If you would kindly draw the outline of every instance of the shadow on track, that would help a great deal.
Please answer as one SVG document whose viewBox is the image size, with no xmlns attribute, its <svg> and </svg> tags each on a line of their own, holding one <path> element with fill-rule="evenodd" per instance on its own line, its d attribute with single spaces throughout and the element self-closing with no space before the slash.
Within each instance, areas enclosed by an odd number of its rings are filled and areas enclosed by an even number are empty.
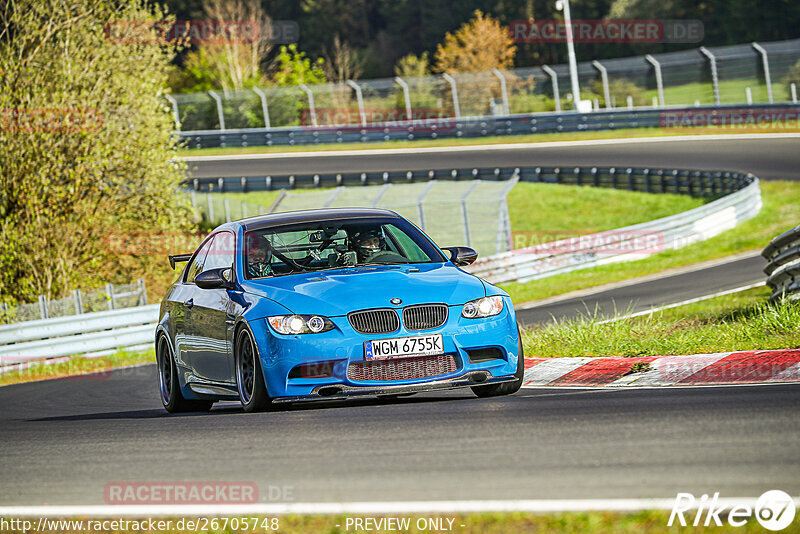
<svg viewBox="0 0 800 534">
<path fill-rule="evenodd" d="M 373 407 L 397 405 L 410 405 L 463 400 L 481 401 L 471 396 L 422 396 L 411 398 L 399 398 L 395 399 L 375 398 L 353 399 L 337 401 L 319 401 L 299 403 L 280 406 L 276 410 L 252 414 L 246 414 L 254 416 L 287 413 L 363 407 Z M 162 409 L 132 410 L 115 412 L 102 412 L 28 419 L 29 422 L 107 420 L 142 419 L 201 417 L 219 417 L 227 415 L 246 415 L 239 403 L 232 401 L 215 406 L 210 412 L 191 412 L 176 414 L 170 414 Z"/>
</svg>

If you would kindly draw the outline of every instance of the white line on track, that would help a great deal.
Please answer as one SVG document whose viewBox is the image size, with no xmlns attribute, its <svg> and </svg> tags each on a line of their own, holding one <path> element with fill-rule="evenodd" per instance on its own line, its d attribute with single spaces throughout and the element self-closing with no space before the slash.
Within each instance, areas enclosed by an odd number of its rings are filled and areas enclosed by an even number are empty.
<svg viewBox="0 0 800 534">
<path fill-rule="evenodd" d="M 659 272 L 583 289 L 573 291 L 550 297 L 532 301 L 523 302 L 515 305 L 515 310 L 522 310 L 531 309 L 567 300 L 575 299 L 621 288 L 653 281 L 673 276 L 700 271 L 754 257 L 761 256 L 761 250 L 749 251 L 728 256 L 664 270 Z"/>
<path fill-rule="evenodd" d="M 210 516 L 312 514 L 411 514 L 444 513 L 515 512 L 543 513 L 566 512 L 609 511 L 629 512 L 645 510 L 672 510 L 675 498 L 635 499 L 564 499 L 542 500 L 483 500 L 461 501 L 424 501 L 317 503 L 283 503 L 231 505 L 112 505 L 24 506 L 0 506 L 0 517 L 69 517 L 73 516 L 100 517 Z M 737 505 L 755 505 L 757 499 L 752 497 L 739 498 L 722 498 L 718 500 L 719 507 L 730 508 Z M 800 505 L 800 499 L 795 499 L 795 503 Z"/>
<path fill-rule="evenodd" d="M 800 139 L 800 134 L 792 133 L 765 133 L 763 134 L 732 134 L 692 135 L 586 140 L 523 143 L 481 144 L 455 146 L 382 149 L 333 150 L 325 151 L 219 155 L 213 156 L 192 156 L 180 158 L 187 162 L 246 160 L 303 158 L 326 157 L 343 157 L 404 154 L 453 153 L 475 151 L 488 151 L 572 147 L 671 142 L 681 142 L 768 139 Z"/>
<path fill-rule="evenodd" d="M 694 303 L 726 295 L 737 293 L 765 285 L 765 281 L 757 281 L 743 286 L 706 295 L 669 304 L 656 307 L 652 307 L 646 310 L 612 318 L 600 321 L 596 324 L 604 324 L 651 314 L 661 311 Z"/>
</svg>

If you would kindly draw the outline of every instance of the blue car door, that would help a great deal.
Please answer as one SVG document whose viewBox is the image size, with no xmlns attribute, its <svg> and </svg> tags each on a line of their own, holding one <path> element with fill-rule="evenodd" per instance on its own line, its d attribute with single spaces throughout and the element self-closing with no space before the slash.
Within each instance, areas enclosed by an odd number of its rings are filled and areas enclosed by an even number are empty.
<svg viewBox="0 0 800 534">
<path fill-rule="evenodd" d="M 174 325 L 175 352 L 178 365 L 191 371 L 191 354 L 195 349 L 196 343 L 192 332 L 193 324 L 192 318 L 194 302 L 199 289 L 194 283 L 195 276 L 201 272 L 211 245 L 210 238 L 203 243 L 187 266 L 182 279 L 175 287 L 169 296 L 170 303 Z"/>
<path fill-rule="evenodd" d="M 233 305 L 226 288 L 204 289 L 195 286 L 194 300 L 191 312 L 191 328 L 194 347 L 190 354 L 190 363 L 194 376 L 213 382 L 234 383 L 234 366 L 232 354 L 232 330 L 234 326 L 234 319 L 230 313 Z M 202 268 L 202 272 L 220 268 L 233 268 L 235 238 L 233 232 L 223 231 L 215 235 Z"/>
</svg>

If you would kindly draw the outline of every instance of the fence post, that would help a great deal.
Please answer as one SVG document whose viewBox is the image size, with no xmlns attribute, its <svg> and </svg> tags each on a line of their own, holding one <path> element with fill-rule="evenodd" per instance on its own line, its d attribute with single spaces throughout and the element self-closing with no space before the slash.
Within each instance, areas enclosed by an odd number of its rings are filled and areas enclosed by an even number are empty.
<svg viewBox="0 0 800 534">
<path fill-rule="evenodd" d="M 241 208 L 242 218 L 247 218 L 248 216 L 247 204 L 245 201 L 241 201 Z"/>
<path fill-rule="evenodd" d="M 458 97 L 456 80 L 448 73 L 443 73 L 442 76 L 449 83 L 451 88 L 452 98 L 454 109 L 454 114 L 456 119 L 460 119 L 461 116 L 460 111 L 460 106 Z"/>
<path fill-rule="evenodd" d="M 226 222 L 231 222 L 231 216 L 230 211 L 229 200 L 226 196 L 223 200 Z"/>
<path fill-rule="evenodd" d="M 717 68 L 716 59 L 712 52 L 705 47 L 701 46 L 698 50 L 709 59 L 712 80 L 712 84 L 714 96 L 715 104 L 720 106 L 720 98 L 718 74 Z"/>
<path fill-rule="evenodd" d="M 425 228 L 425 224 L 423 207 L 423 203 L 424 199 L 432 188 L 436 183 L 436 180 L 430 180 L 423 191 L 420 195 L 417 200 L 418 215 L 420 223 L 420 227 L 424 232 Z"/>
<path fill-rule="evenodd" d="M 146 306 L 148 303 L 145 281 L 142 277 L 137 280 L 137 284 L 139 288 L 140 294 L 140 305 Z"/>
<path fill-rule="evenodd" d="M 656 79 L 657 90 L 660 106 L 663 107 L 665 106 L 665 102 L 662 73 L 660 62 L 655 59 L 652 55 L 648 54 L 644 57 L 646 61 L 653 65 Z"/>
<path fill-rule="evenodd" d="M 509 106 L 508 94 L 507 89 L 506 79 L 503 73 L 497 68 L 493 68 L 492 71 L 495 75 L 500 81 L 501 87 L 501 91 L 503 102 L 503 109 L 506 116 L 510 115 Z"/>
<path fill-rule="evenodd" d="M 331 194 L 326 201 L 322 205 L 323 208 L 330 207 L 336 199 L 341 193 L 344 189 L 344 186 L 339 186 L 334 189 Z"/>
<path fill-rule="evenodd" d="M 371 207 L 377 207 L 379 203 L 383 197 L 388 191 L 392 184 L 387 182 L 381 188 L 376 196 L 371 203 Z"/>
<path fill-rule="evenodd" d="M 176 99 L 172 95 L 166 94 L 165 97 L 172 105 L 174 122 L 177 131 L 181 131 L 180 119 L 178 103 Z"/>
<path fill-rule="evenodd" d="M 745 88 L 746 103 L 749 105 L 753 105 L 752 93 L 751 89 L 749 86 Z"/>
<path fill-rule="evenodd" d="M 468 197 L 481 181 L 479 180 L 475 180 L 470 185 L 462 196 L 461 199 L 461 205 L 462 221 L 464 228 L 465 246 L 471 246 L 471 234 L 469 224 L 469 220 L 466 202 Z"/>
<path fill-rule="evenodd" d="M 215 221 L 213 206 L 212 198 L 210 192 L 205 195 L 207 196 L 208 214 L 209 222 L 213 224 Z"/>
<path fill-rule="evenodd" d="M 253 91 L 260 97 L 262 107 L 262 111 L 265 124 L 265 128 L 269 129 L 271 126 L 269 114 L 267 101 L 265 93 L 258 87 L 253 87 Z"/>
<path fill-rule="evenodd" d="M 394 80 L 398 85 L 400 85 L 403 91 L 407 116 L 407 121 L 411 121 L 413 119 L 409 88 L 407 84 L 403 79 L 399 77 L 395 77 Z"/>
<path fill-rule="evenodd" d="M 772 89 L 771 78 L 768 60 L 768 55 L 766 50 L 761 45 L 756 42 L 753 42 L 752 45 L 755 50 L 761 55 L 762 59 L 766 86 L 768 95 L 768 99 L 770 103 L 774 103 Z"/>
<path fill-rule="evenodd" d="M 47 302 L 47 298 L 43 295 L 39 295 L 38 300 L 41 318 L 44 319 L 50 318 L 49 317 Z"/>
<path fill-rule="evenodd" d="M 73 293 L 74 304 L 77 316 L 83 313 L 82 299 L 80 289 L 74 289 L 72 293 Z"/>
<path fill-rule="evenodd" d="M 277 208 L 282 201 L 288 194 L 287 190 L 282 189 L 277 197 L 273 202 L 268 209 L 266 213 L 269 214 L 274 213 Z"/>
<path fill-rule="evenodd" d="M 797 103 L 798 99 L 797 98 L 797 87 L 796 85 L 793 81 L 790 85 L 791 96 L 792 100 L 793 103 Z"/>
<path fill-rule="evenodd" d="M 366 127 L 367 125 L 366 115 L 364 105 L 362 91 L 359 85 L 352 80 L 347 80 L 346 83 L 352 88 L 353 88 L 356 94 L 359 111 L 360 118 L 362 127 Z"/>
<path fill-rule="evenodd" d="M 600 72 L 604 95 L 606 109 L 611 109 L 610 91 L 607 70 L 598 60 L 592 60 L 592 66 Z"/>
<path fill-rule="evenodd" d="M 311 120 L 312 126 L 316 127 L 318 126 L 315 106 L 313 94 L 310 88 L 305 84 L 300 83 L 298 87 L 306 93 L 308 99 L 309 109 Z"/>
<path fill-rule="evenodd" d="M 217 111 L 219 124 L 221 132 L 226 130 L 223 110 L 221 98 L 215 91 L 209 89 L 208 93 L 216 102 Z"/>
<path fill-rule="evenodd" d="M 115 309 L 114 294 L 114 289 L 113 284 L 107 283 L 105 287 L 106 287 L 106 292 L 109 298 L 108 303 L 109 307 L 109 311 Z"/>
<path fill-rule="evenodd" d="M 558 81 L 556 72 L 552 68 L 547 65 L 542 65 L 542 70 L 550 76 L 553 89 L 553 93 L 555 104 L 555 112 L 561 112 L 560 95 L 558 85 Z"/>
<path fill-rule="evenodd" d="M 503 253 L 503 242 L 510 248 L 512 247 L 511 242 L 511 233 L 510 218 L 507 203 L 507 196 L 519 180 L 519 170 L 517 167 L 502 194 L 500 206 L 500 213 L 498 227 L 498 232 L 496 244 L 496 253 Z"/>
</svg>

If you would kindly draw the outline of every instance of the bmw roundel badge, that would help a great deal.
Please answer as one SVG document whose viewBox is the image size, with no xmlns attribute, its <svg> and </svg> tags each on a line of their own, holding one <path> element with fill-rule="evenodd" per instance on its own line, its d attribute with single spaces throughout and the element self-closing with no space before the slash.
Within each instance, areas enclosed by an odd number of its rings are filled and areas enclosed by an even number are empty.
<svg viewBox="0 0 800 534">
<path fill-rule="evenodd" d="M 402 302 L 403 301 L 399 298 L 393 298 L 389 301 L 394 305 L 400 305 Z"/>
</svg>

